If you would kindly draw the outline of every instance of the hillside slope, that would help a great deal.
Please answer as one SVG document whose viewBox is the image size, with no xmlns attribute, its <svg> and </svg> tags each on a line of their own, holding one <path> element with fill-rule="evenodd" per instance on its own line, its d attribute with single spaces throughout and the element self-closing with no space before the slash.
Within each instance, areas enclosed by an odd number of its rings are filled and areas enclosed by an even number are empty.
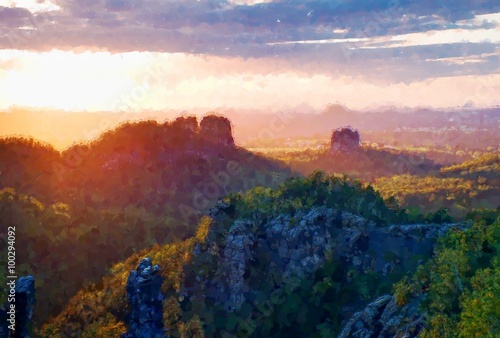
<svg viewBox="0 0 500 338">
<path fill-rule="evenodd" d="M 456 217 L 463 217 L 471 210 L 479 208 L 497 208 L 500 204 L 500 152 L 484 153 L 476 159 L 452 166 L 441 168 L 440 172 L 425 176 L 409 175 L 397 175 L 390 177 L 384 177 L 376 180 L 375 187 L 385 198 L 395 197 L 400 205 L 407 207 L 414 207 L 426 212 L 434 212 L 443 208 L 449 209 L 450 213 Z"/>
</svg>

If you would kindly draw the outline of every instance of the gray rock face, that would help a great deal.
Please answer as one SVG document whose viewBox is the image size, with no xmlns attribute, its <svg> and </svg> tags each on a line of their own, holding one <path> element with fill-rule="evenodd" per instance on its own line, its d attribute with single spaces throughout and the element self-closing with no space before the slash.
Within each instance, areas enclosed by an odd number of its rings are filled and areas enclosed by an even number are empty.
<svg viewBox="0 0 500 338">
<path fill-rule="evenodd" d="M 344 128 L 340 128 L 333 131 L 331 139 L 331 143 L 330 152 L 336 152 L 341 151 L 343 152 L 356 150 L 360 145 L 360 137 L 359 132 L 355 130 L 350 127 L 346 127 Z"/>
<path fill-rule="evenodd" d="M 16 316 L 16 331 L 13 337 L 30 337 L 30 328 L 29 328 L 33 314 L 33 307 L 35 303 L 35 280 L 33 276 L 27 275 L 29 276 L 20 277 L 16 282 L 16 308 L 18 312 Z"/>
<path fill-rule="evenodd" d="M 330 233 L 324 225 L 326 223 L 333 224 L 334 216 L 332 210 L 323 209 L 314 209 L 306 213 L 298 213 L 293 219 L 289 216 L 280 216 L 262 224 L 257 232 L 258 236 L 252 230 L 254 223 L 249 220 L 235 222 L 225 237 L 224 246 L 221 246 L 214 242 L 208 243 L 208 247 L 216 247 L 216 254 L 218 258 L 217 274 L 219 277 L 215 289 L 208 296 L 214 298 L 218 304 L 223 304 L 229 310 L 238 310 L 245 300 L 244 293 L 252 290 L 245 280 L 244 276 L 250 265 L 257 260 L 267 259 L 266 265 L 273 269 L 274 273 L 285 278 L 292 276 L 302 276 L 307 272 L 313 272 L 324 260 L 324 250 L 332 246 Z"/>
<path fill-rule="evenodd" d="M 221 116 L 213 115 L 209 115 L 204 117 L 200 123 L 200 136 L 209 142 L 219 145 L 228 146 L 234 146 L 234 140 L 232 134 L 232 129 L 230 121 L 226 118 Z"/>
<path fill-rule="evenodd" d="M 9 313 L 10 309 L 10 303 L 5 303 L 5 310 L 1 310 L 0 318 L 2 322 L 0 326 L 0 337 L 29 338 L 32 333 L 31 322 L 33 314 L 33 307 L 35 303 L 35 280 L 33 276 L 29 275 L 18 278 L 15 284 L 15 307 L 14 314 Z M 15 328 L 14 332 L 8 328 L 13 324 Z"/>
<path fill-rule="evenodd" d="M 238 310 L 245 301 L 248 295 L 257 291 L 258 287 L 250 283 L 255 273 L 261 273 L 263 266 L 267 267 L 264 278 L 268 282 L 274 276 L 280 276 L 280 280 L 273 281 L 277 288 L 283 280 L 294 278 L 306 278 L 324 263 L 327 256 L 336 257 L 346 268 L 353 267 L 363 273 L 370 271 L 380 272 L 384 276 L 397 271 L 409 271 L 417 268 L 419 256 L 426 257 L 432 253 L 435 239 L 444 228 L 449 228 L 456 225 L 396 225 L 386 228 L 376 227 L 374 223 L 354 214 L 338 211 L 325 206 L 297 212 L 292 216 L 283 214 L 267 220 L 237 220 L 223 234 L 208 236 L 205 251 L 195 248 L 194 254 L 204 261 L 208 261 L 208 257 L 214 257 L 215 266 L 209 268 L 216 271 L 213 278 L 209 277 L 205 280 L 198 276 L 197 282 L 187 294 L 202 294 L 229 310 Z"/>
<path fill-rule="evenodd" d="M 249 232 L 248 223 L 241 222 L 237 222 L 231 229 L 226 239 L 226 244 L 222 252 L 227 259 L 222 260 L 220 266 L 220 270 L 219 270 L 227 282 L 225 287 L 228 297 L 226 301 L 226 306 L 230 308 L 238 308 L 244 301 L 243 292 L 248 289 L 245 284 L 244 277 L 247 262 L 251 259 L 252 254 L 249 247 L 254 243 L 254 236 Z"/>
<path fill-rule="evenodd" d="M 418 307 L 415 301 L 401 308 L 396 305 L 395 297 L 389 295 L 385 295 L 376 299 L 370 303 L 361 311 L 354 314 L 346 323 L 339 334 L 338 338 L 360 337 L 372 338 L 399 337 L 404 338 L 417 337 L 424 327 L 425 323 L 424 316 L 418 313 Z"/>
<path fill-rule="evenodd" d="M 152 266 L 151 258 L 144 258 L 140 263 L 136 270 L 132 270 L 129 276 L 126 287 L 127 294 L 129 301 L 130 313 L 127 319 L 127 331 L 121 338 L 165 338 L 167 336 L 163 327 L 163 313 L 162 302 L 164 297 L 161 291 L 162 277 L 158 274 L 159 270 L 158 265 Z"/>
</svg>

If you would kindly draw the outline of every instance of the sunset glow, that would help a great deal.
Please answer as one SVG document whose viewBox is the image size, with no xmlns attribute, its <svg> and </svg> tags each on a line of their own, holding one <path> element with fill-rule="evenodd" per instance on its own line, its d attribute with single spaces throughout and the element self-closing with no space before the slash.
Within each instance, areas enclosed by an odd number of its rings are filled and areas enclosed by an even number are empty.
<svg viewBox="0 0 500 338">
<path fill-rule="evenodd" d="M 31 0 L 0 0 L 0 6 L 12 8 L 23 8 L 28 10 L 33 13 L 42 12 L 52 11 L 61 9 L 60 7 L 52 2 L 47 0 L 43 1 Z"/>
<path fill-rule="evenodd" d="M 365 108 L 380 105 L 412 106 L 425 105 L 439 107 L 460 106 L 471 102 L 478 106 L 489 106 L 499 104 L 500 75 L 461 76 L 429 78 L 424 81 L 390 83 L 381 79 L 344 74 L 339 66 L 337 74 L 306 73 L 295 70 L 287 62 L 271 68 L 265 64 L 274 60 L 258 59 L 224 58 L 212 56 L 197 56 L 180 53 L 164 53 L 134 52 L 128 53 L 90 52 L 80 53 L 57 51 L 39 53 L 8 50 L 0 52 L 0 59 L 3 66 L 0 75 L 1 109 L 7 109 L 12 106 L 45 107 L 67 110 L 106 111 L 152 109 L 156 110 L 222 107 L 226 106 L 243 108 L 251 106 L 258 108 L 274 107 L 281 108 L 307 103 L 318 109 L 332 102 L 341 102 L 353 108 Z"/>
<path fill-rule="evenodd" d="M 103 4 L 68 1 L 0 0 L 0 110 L 15 107 L 53 108 L 71 111 L 117 111 L 213 109 L 220 108 L 290 109 L 304 104 L 318 110 L 335 101 L 358 110 L 390 105 L 403 106 L 455 107 L 459 106 L 490 107 L 500 104 L 499 73 L 500 13 L 496 6 L 485 3 L 480 7 L 449 8 L 450 14 L 438 5 L 388 4 L 353 2 L 333 3 L 329 6 L 313 0 L 300 3 L 265 0 L 236 0 L 216 2 L 149 1 L 146 5 L 123 0 L 108 1 Z"/>
</svg>

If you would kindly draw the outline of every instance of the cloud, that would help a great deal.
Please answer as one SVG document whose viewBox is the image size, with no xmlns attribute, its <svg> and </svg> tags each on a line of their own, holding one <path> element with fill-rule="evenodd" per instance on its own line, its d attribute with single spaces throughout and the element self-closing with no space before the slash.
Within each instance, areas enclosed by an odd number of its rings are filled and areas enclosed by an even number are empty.
<svg viewBox="0 0 500 338">
<path fill-rule="evenodd" d="M 33 0 L 0 0 L 0 7 L 13 8 L 20 8 L 25 9 L 32 13 L 46 12 L 51 11 L 57 11 L 61 9 L 60 7 L 53 3 L 49 0 L 39 0 L 41 1 Z"/>
<path fill-rule="evenodd" d="M 467 102 L 474 102 L 476 106 L 488 106 L 500 104 L 500 74 L 480 75 L 435 76 L 407 82 L 397 81 L 388 82 L 383 79 L 368 76 L 337 73 L 330 75 L 319 71 L 299 70 L 290 61 L 270 58 L 245 59 L 237 57 L 199 56 L 182 53 L 158 53 L 142 52 L 124 53 L 92 52 L 78 53 L 57 51 L 42 53 L 11 51 L 0 53 L 0 108 L 4 109 L 11 105 L 36 106 L 96 111 L 124 109 L 131 110 L 154 110 L 199 108 L 214 109 L 219 107 L 277 109 L 296 106 L 306 102 L 315 108 L 320 109 L 330 102 L 341 102 L 351 107 L 361 109 L 380 105 L 413 106 L 425 105 L 439 107 L 461 106 Z M 383 68 L 374 71 L 383 72 Z"/>
<path fill-rule="evenodd" d="M 492 59 L 496 62 L 500 61 L 500 52 L 495 52 L 493 53 L 486 53 L 478 55 L 465 56 L 451 57 L 428 59 L 424 60 L 427 62 L 435 62 L 444 63 L 450 65 L 454 64 L 458 65 L 462 65 L 470 63 L 485 63 L 488 59 Z"/>
<path fill-rule="evenodd" d="M 228 4 L 229 3 L 237 5 L 242 5 L 253 6 L 253 5 L 265 3 L 271 2 L 274 0 L 228 0 Z"/>
<path fill-rule="evenodd" d="M 453 29 L 447 30 L 431 31 L 415 33 L 379 38 L 370 39 L 363 45 L 354 48 L 390 48 L 416 46 L 443 45 L 445 44 L 464 43 L 490 43 L 495 44 L 500 42 L 500 35 L 498 29 L 477 29 L 473 30 Z"/>
<path fill-rule="evenodd" d="M 493 24 L 493 26 L 498 26 L 500 23 L 500 13 L 488 13 L 490 14 L 475 15 L 473 18 L 464 20 L 460 20 L 456 22 L 457 26 L 474 27 L 482 27 L 485 25 Z"/>
<path fill-rule="evenodd" d="M 173 51 L 254 56 L 274 53 L 273 48 L 265 48 L 289 41 L 341 41 L 336 39 L 352 39 L 409 34 L 433 29 L 438 30 L 471 23 L 475 20 L 488 20 L 488 12 L 499 7 L 493 0 L 449 2 L 446 6 L 429 1 L 417 5 L 408 0 L 391 1 L 381 0 L 367 2 L 362 0 L 344 1 L 306 0 L 302 1 L 222 0 L 205 1 L 155 0 L 54 0 L 42 2 L 38 6 L 53 6 L 61 10 L 50 12 L 50 19 L 55 22 L 53 30 L 45 32 L 42 41 L 30 41 L 29 48 L 35 50 L 75 47 L 95 47 L 122 52 L 127 44 L 129 50 Z M 0 47 L 11 48 L 5 42 L 0 40 Z M 33 7 L 37 0 L 26 0 Z M 19 22 L 19 27 L 27 25 Z"/>
<path fill-rule="evenodd" d="M 31 4 L 57 5 L 58 10 L 45 11 L 9 6 L 0 7 L 0 49 L 16 49 L 42 52 L 53 50 L 121 53 L 134 51 L 202 55 L 226 61 L 226 67 L 245 72 L 238 64 L 228 60 L 248 60 L 246 64 L 256 75 L 271 76 L 276 65 L 281 73 L 290 71 L 301 77 L 312 77 L 319 74 L 329 77 L 351 76 L 355 78 L 361 76 L 368 81 L 379 80 L 387 84 L 400 83 L 409 84 L 433 77 L 477 76 L 498 73 L 498 57 L 494 55 L 499 41 L 498 33 L 500 6 L 495 0 L 420 1 L 400 0 L 349 0 L 278 0 L 274 1 L 238 0 L 202 0 L 198 1 L 168 0 L 56 0 L 41 2 L 30 0 Z M 226 69 L 219 65 L 219 71 Z"/>
<path fill-rule="evenodd" d="M 309 40 L 288 41 L 280 42 L 271 42 L 266 44 L 272 46 L 278 45 L 282 45 L 305 44 L 325 44 L 348 43 L 353 43 L 366 42 L 373 41 L 373 39 L 367 38 L 340 38 L 336 39 L 331 39 Z"/>
<path fill-rule="evenodd" d="M 32 17 L 31 12 L 26 9 L 22 8 L 16 8 L 4 7 L 0 6 L 0 26 L 16 27 L 23 24 Z"/>
</svg>

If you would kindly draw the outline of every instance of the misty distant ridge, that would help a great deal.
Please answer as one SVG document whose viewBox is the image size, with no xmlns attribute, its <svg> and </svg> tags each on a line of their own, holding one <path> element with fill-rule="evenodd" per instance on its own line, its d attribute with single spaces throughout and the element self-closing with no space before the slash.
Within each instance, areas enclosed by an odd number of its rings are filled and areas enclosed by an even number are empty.
<svg viewBox="0 0 500 338">
<path fill-rule="evenodd" d="M 322 111 L 314 110 L 311 106 L 302 105 L 284 111 L 272 110 L 220 108 L 216 112 L 229 118 L 232 124 L 236 143 L 243 144 L 255 138 L 309 137 L 314 135 L 329 133 L 334 129 L 348 125 L 363 131 L 432 131 L 455 130 L 467 132 L 475 130 L 497 131 L 500 126 L 500 106 L 476 109 L 463 107 L 457 108 L 438 109 L 426 107 L 409 108 L 403 107 L 384 107 L 363 111 L 353 110 L 339 103 L 327 105 Z M 13 108 L 0 113 L 0 136 L 29 136 L 49 143 L 62 150 L 75 142 L 90 141 L 103 132 L 113 128 L 125 121 L 138 121 L 153 119 L 161 122 L 174 119 L 180 115 L 205 115 L 209 110 L 194 109 L 189 111 L 168 110 L 164 111 L 146 111 L 139 113 L 83 112 L 69 112 L 50 110 L 22 108 Z"/>
<path fill-rule="evenodd" d="M 379 110 L 363 111 L 352 110 L 340 104 L 334 104 L 326 107 L 322 112 L 315 114 L 307 114 L 299 112 L 284 114 L 283 124 L 285 124 L 284 130 L 275 133 L 277 137 L 284 137 L 311 136 L 315 134 L 330 133 L 334 129 L 349 125 L 361 131 L 394 131 L 406 128 L 429 128 L 433 130 L 461 128 L 462 127 L 478 129 L 497 130 L 500 126 L 500 107 L 476 109 L 453 109 L 405 108 L 387 107 Z M 247 122 L 248 118 L 242 113 L 228 114 L 235 126 L 235 135 L 237 140 L 255 137 L 255 134 L 242 132 L 238 126 L 247 123 L 253 124 L 255 130 L 268 127 L 269 115 L 253 115 L 252 120 Z M 278 116 L 280 114 L 272 114 Z"/>
</svg>

